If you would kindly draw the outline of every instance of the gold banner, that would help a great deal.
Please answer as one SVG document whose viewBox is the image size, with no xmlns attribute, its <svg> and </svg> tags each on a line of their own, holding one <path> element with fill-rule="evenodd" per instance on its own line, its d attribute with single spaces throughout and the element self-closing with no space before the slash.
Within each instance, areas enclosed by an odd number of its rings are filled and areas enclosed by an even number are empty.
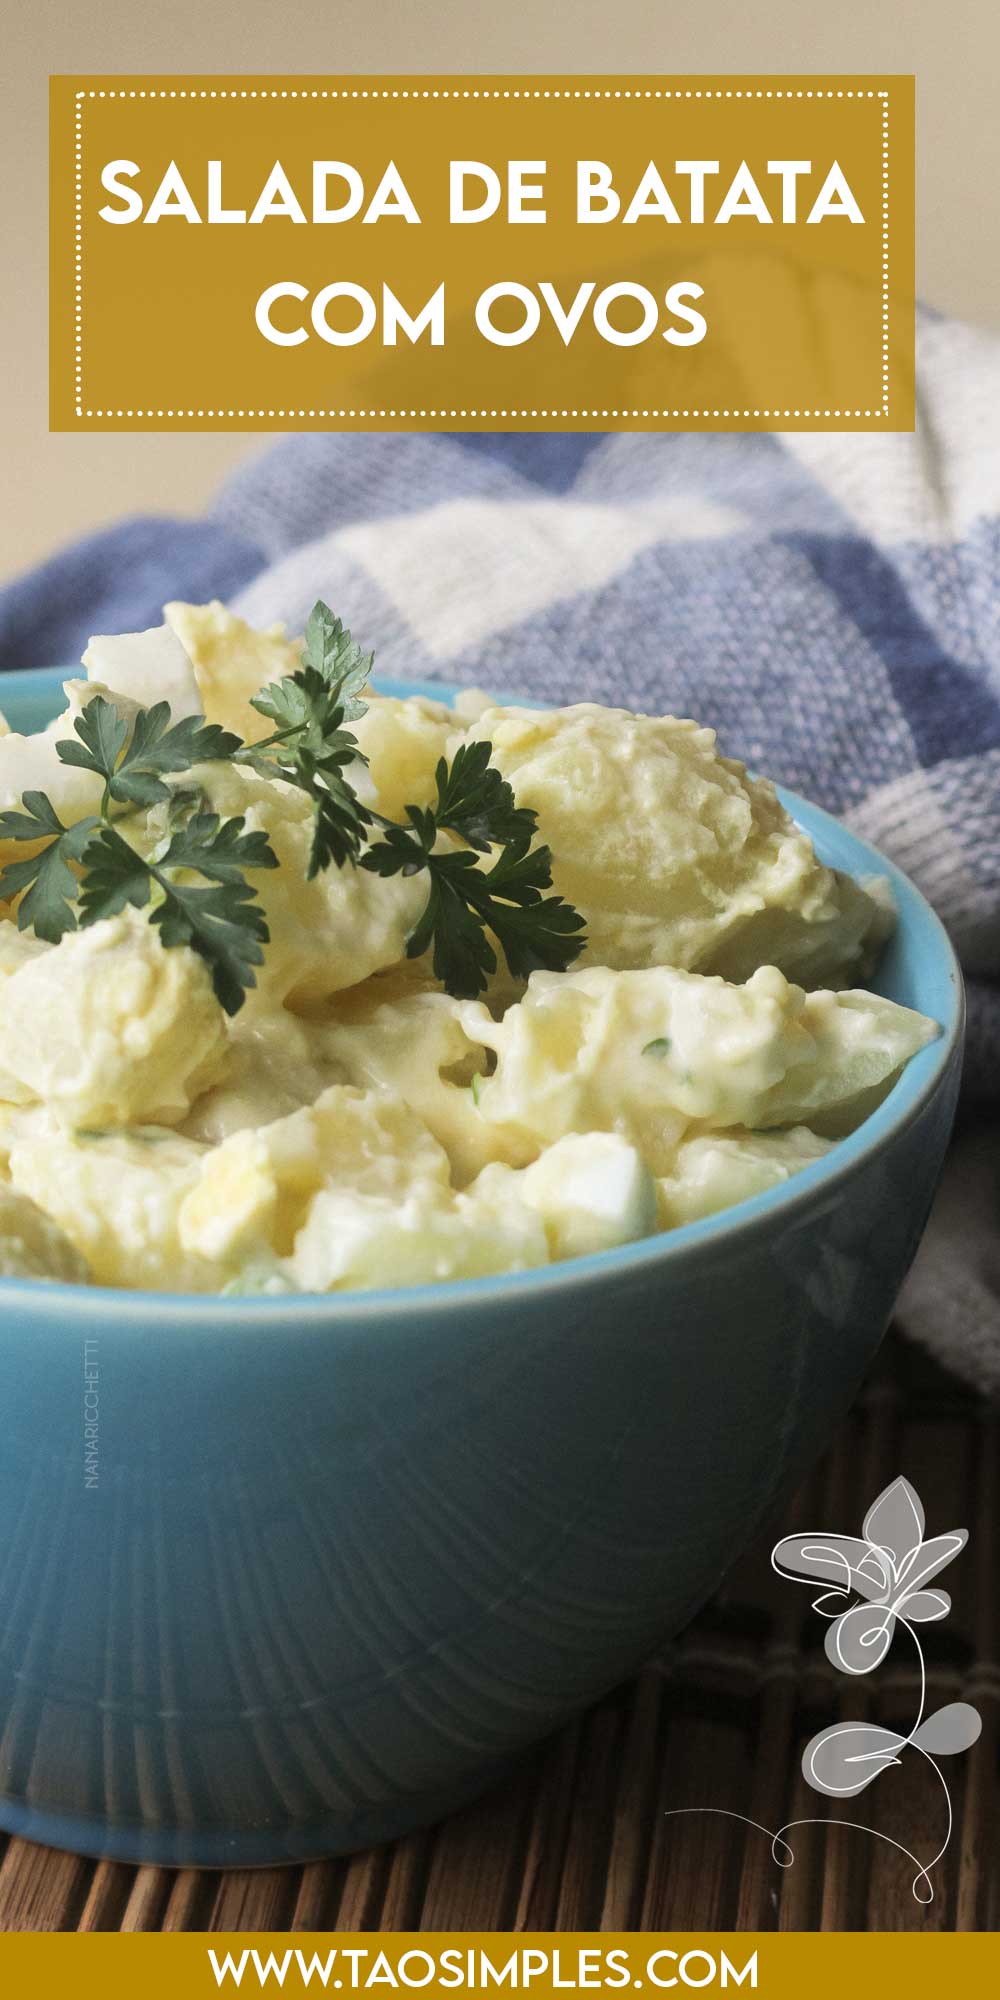
<svg viewBox="0 0 1000 2000">
<path fill-rule="evenodd" d="M 103 2000 L 173 2000 L 182 1989 L 186 1996 L 349 1993 L 498 1994 L 530 1994 L 541 2000 L 564 1994 L 759 1993 L 771 2000 L 818 2000 L 850 1993 L 854 2000 L 879 2000 L 898 1987 L 912 2000 L 939 1995 L 945 1985 L 973 1995 L 994 1989 L 1000 1969 L 999 1941 L 989 1934 L 798 1933 L 330 1934 L 119 1934 L 7 1936 L 0 1941 L 0 1971 L 12 1992 L 99 1991 Z"/>
<path fill-rule="evenodd" d="M 51 427 L 70 430 L 429 429 L 905 430 L 913 424 L 913 85 L 910 77 L 54 77 L 51 82 Z"/>
<path fill-rule="evenodd" d="M 563 1994 L 611 1994 L 615 1992 L 764 1994 L 767 2000 L 822 2000 L 826 1997 L 878 2000 L 897 1989 L 913 2000 L 940 1994 L 945 1984 L 972 1995 L 991 1991 L 1000 1970 L 1000 1943 L 991 1934 L 808 1932 L 438 1932 L 254 1934 L 104 1934 L 85 1936 L 7 1936 L 0 1941 L 0 1970 L 11 1992 L 99 1992 L 104 2000 L 175 2000 L 179 1991 L 189 1996 L 370 1992 L 377 1994 L 533 1994 L 540 2000 Z"/>
</svg>

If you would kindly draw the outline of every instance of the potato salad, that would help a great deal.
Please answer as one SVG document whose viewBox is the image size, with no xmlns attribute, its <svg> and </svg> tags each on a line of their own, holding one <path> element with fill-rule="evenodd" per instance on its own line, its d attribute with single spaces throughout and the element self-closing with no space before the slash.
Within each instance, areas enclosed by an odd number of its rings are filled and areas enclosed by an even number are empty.
<svg viewBox="0 0 1000 2000">
<path fill-rule="evenodd" d="M 0 723 L 0 1276 L 188 1293 L 335 1292 L 518 1272 L 611 1248 L 706 1217 L 786 1180 L 830 1151 L 884 1096 L 910 1056 L 939 1032 L 934 1022 L 863 989 L 893 918 L 884 883 L 855 881 L 824 866 L 769 784 L 719 752 L 713 732 L 692 722 L 585 704 L 541 712 L 466 693 L 454 705 L 375 693 L 367 656 L 322 603 L 301 640 L 254 630 L 222 606 L 171 603 L 154 631 L 91 640 L 58 720 L 28 738 Z"/>
</svg>

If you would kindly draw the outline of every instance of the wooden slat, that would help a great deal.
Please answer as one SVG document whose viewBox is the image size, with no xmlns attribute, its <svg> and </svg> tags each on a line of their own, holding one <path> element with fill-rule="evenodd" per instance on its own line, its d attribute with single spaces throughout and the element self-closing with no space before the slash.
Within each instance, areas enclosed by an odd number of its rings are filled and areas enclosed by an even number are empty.
<svg viewBox="0 0 1000 2000">
<path fill-rule="evenodd" d="M 0 1930 L 278 1930 L 749 1928 L 992 1929 L 999 1925 L 1000 1606 L 995 1586 L 1000 1534 L 1000 1432 L 997 1419 L 910 1350 L 892 1349 L 844 1424 L 828 1460 L 727 1580 L 716 1599 L 661 1658 L 522 1763 L 500 1787 L 446 1822 L 384 1849 L 300 1868 L 203 1874 L 95 1863 L 0 1837 Z M 840 1714 L 908 1728 L 918 1690 L 917 1663 L 905 1634 L 871 1681 L 846 1683 L 827 1662 L 809 1594 L 770 1573 L 769 1548 L 780 1532 L 820 1526 L 857 1533 L 870 1500 L 902 1470 L 925 1499 L 929 1532 L 968 1525 L 972 1544 L 944 1580 L 954 1599 L 946 1629 L 927 1628 L 928 1705 L 964 1697 L 983 1713 L 984 1737 L 971 1756 L 948 1760 L 956 1829 L 928 1910 L 913 1901 L 911 1864 L 887 1842 L 847 1828 L 801 1777 L 801 1754 L 810 1735 Z M 870 1825 L 925 1859 L 941 1841 L 943 1798 L 925 1761 L 912 1755 L 839 1816 Z M 789 1820 L 835 1822 L 794 1829 L 792 1866 L 776 1867 L 768 1835 L 744 1824 L 741 1814 L 772 1831 Z M 254 1577 L 234 1572 L 231 1647 L 253 1595 Z M 713 1806 L 720 1816 L 671 1817 L 675 1809 Z"/>
<path fill-rule="evenodd" d="M 344 1870 L 341 1863 L 332 1861 L 312 1864 L 302 1869 L 291 1926 L 295 1931 L 310 1931 L 325 1930 L 332 1927 L 339 1902 Z"/>
<path fill-rule="evenodd" d="M 389 1865 L 389 1856 L 386 1850 L 377 1850 L 371 1853 L 354 1856 L 347 1861 L 335 1926 L 338 1931 L 377 1931 Z"/>
<path fill-rule="evenodd" d="M 85 1901 L 92 1864 L 76 1857 L 15 1840 L 10 1842 L 0 1864 L 0 1907 L 3 1931 L 59 1931 L 74 1928 Z"/>
<path fill-rule="evenodd" d="M 433 1840 L 432 1832 L 420 1832 L 400 1841 L 392 1852 L 380 1917 L 380 1928 L 388 1931 L 417 1929 L 420 1923 Z"/>
<path fill-rule="evenodd" d="M 182 1871 L 173 1876 L 161 1927 L 165 1931 L 187 1931 L 207 1929 L 216 1891 L 218 1877 L 196 1871 Z"/>
<path fill-rule="evenodd" d="M 530 1797 L 522 1776 L 445 1822 L 438 1831 L 432 1851 L 419 1925 L 426 1930 L 505 1930 L 511 1927 L 516 1912 L 527 1819 L 530 1811 Z"/>
<path fill-rule="evenodd" d="M 661 1716 L 668 1699 L 665 1666 L 658 1661 L 638 1677 L 633 1689 L 626 1724 L 610 1836 L 610 1844 L 599 1927 L 611 1931 L 630 1930 L 639 1923 L 647 1876 L 650 1830 L 658 1789 Z"/>
<path fill-rule="evenodd" d="M 518 1931 L 548 1930 L 555 1924 L 580 1752 L 580 1724 L 574 1724 L 551 1743 L 540 1764 L 538 1785 L 525 1843 L 517 1908 L 513 1928 Z"/>
<path fill-rule="evenodd" d="M 877 1450 L 887 1431 L 890 1409 L 884 1393 L 863 1397 L 854 1422 L 843 1428 L 832 1452 L 823 1519 L 832 1529 L 851 1534 L 860 1533 L 865 1506 L 884 1487 L 885 1454 Z M 862 1871 L 872 1866 L 870 1838 L 850 1830 L 847 1824 L 858 1818 L 854 1801 L 828 1802 L 809 1793 L 811 1809 L 829 1822 L 829 1829 L 822 1837 L 823 1871 L 819 1926 L 824 1930 L 839 1931 L 860 1927 L 863 1890 Z M 867 1680 L 834 1679 L 834 1697 L 826 1718 L 830 1721 L 866 1720 L 870 1712 L 871 1690 Z M 864 1496 L 859 1510 L 856 1494 Z"/>
<path fill-rule="evenodd" d="M 135 1871 L 129 1867 L 102 1861 L 94 1866 L 83 1908 L 76 1927 L 81 1932 L 101 1932 L 121 1929 L 132 1891 Z"/>
<path fill-rule="evenodd" d="M 721 1709 L 704 1720 L 687 1700 L 671 1711 L 663 1762 L 661 1790 L 651 1836 L 648 1869 L 640 1922 L 644 1930 L 723 1929 L 738 1879 L 738 1861 L 749 1831 L 727 1813 L 743 1811 L 750 1794 L 750 1762 L 745 1739 L 736 1718 Z"/>
<path fill-rule="evenodd" d="M 120 1927 L 124 1932 L 159 1930 L 170 1896 L 173 1878 L 168 1871 L 151 1867 L 139 1868 L 135 1873 L 130 1892 L 122 1917 Z"/>
<path fill-rule="evenodd" d="M 299 1876 L 293 1867 L 267 1870 L 230 1871 L 220 1877 L 208 1927 L 214 1931 L 231 1932 L 245 1929 L 282 1930 L 287 1928 L 294 1915 Z"/>
<path fill-rule="evenodd" d="M 955 1928 L 962 1930 L 994 1930 L 1000 1926 L 1000 1869 L 997 1865 L 997 1839 L 1000 1832 L 1000 1812 L 994 1775 L 1000 1767 L 1000 1594 L 997 1589 L 997 1552 L 1000 1547 L 1000 1424 L 995 1415 L 982 1415 L 976 1460 L 973 1560 L 975 1656 L 963 1691 L 983 1716 L 983 1737 L 975 1755 L 967 1760 L 963 1810 L 958 1839 L 959 1858 L 955 1900 Z"/>
<path fill-rule="evenodd" d="M 621 1756 L 622 1716 L 613 1705 L 603 1704 L 584 1719 L 559 1892 L 553 1927 L 562 1930 L 588 1930 L 596 1928 L 600 1919 L 614 1819 L 614 1799 Z"/>
</svg>

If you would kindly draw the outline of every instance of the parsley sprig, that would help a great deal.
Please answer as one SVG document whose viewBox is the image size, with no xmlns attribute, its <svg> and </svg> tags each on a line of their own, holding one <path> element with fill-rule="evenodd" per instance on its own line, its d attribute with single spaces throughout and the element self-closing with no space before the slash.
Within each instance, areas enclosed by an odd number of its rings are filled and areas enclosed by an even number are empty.
<svg viewBox="0 0 1000 2000">
<path fill-rule="evenodd" d="M 310 880 L 331 864 L 356 863 L 371 819 L 346 774 L 350 765 L 366 764 L 355 737 L 344 725 L 366 711 L 356 692 L 370 671 L 372 655 L 362 655 L 325 606 L 318 606 L 309 622 L 303 667 L 253 697 L 252 707 L 279 725 L 272 735 L 253 746 L 241 746 L 234 760 L 249 765 L 266 778 L 279 778 L 305 792 L 313 807 L 313 835 L 307 872 Z M 337 630 L 333 634 L 317 618 L 321 611 Z"/>
<path fill-rule="evenodd" d="M 0 879 L 0 895 L 8 902 L 19 896 L 18 923 L 21 930 L 33 929 L 38 937 L 53 944 L 78 924 L 72 905 L 79 892 L 79 878 L 70 864 L 80 864 L 101 821 L 91 815 L 66 828 L 45 793 L 29 789 L 22 797 L 23 812 L 12 810 L 0 814 L 0 837 L 16 842 L 43 843 L 28 860 L 7 865 Z"/>
<path fill-rule="evenodd" d="M 374 816 L 386 832 L 366 849 L 359 865 L 384 877 L 426 871 L 429 877 L 428 900 L 406 947 L 411 959 L 432 948 L 434 974 L 455 997 L 472 998 L 484 991 L 498 963 L 488 932 L 498 940 L 511 974 L 526 979 L 534 969 L 565 970 L 583 949 L 583 917 L 560 896 L 544 894 L 551 886 L 551 852 L 547 846 L 531 847 L 538 820 L 534 810 L 517 806 L 511 786 L 490 763 L 492 745 L 486 741 L 460 746 L 450 766 L 442 757 L 436 771 L 437 801 L 431 808 L 408 807 L 405 826 Z M 468 844 L 464 848 L 438 847 L 440 832 L 453 832 Z M 501 849 L 489 869 L 481 866 L 477 856 Z"/>
<path fill-rule="evenodd" d="M 56 746 L 62 763 L 91 771 L 105 781 L 100 815 L 107 819 L 112 802 L 145 808 L 171 798 L 170 788 L 163 782 L 165 774 L 179 773 L 201 763 L 228 759 L 243 746 L 239 737 L 194 715 L 171 725 L 169 704 L 164 701 L 137 711 L 133 725 L 102 696 L 96 694 L 73 724 L 78 741 L 64 740 Z"/>
<path fill-rule="evenodd" d="M 362 803 L 349 774 L 367 762 L 349 725 L 365 713 L 364 695 L 374 661 L 322 601 L 308 620 L 300 667 L 263 689 L 251 704 L 276 727 L 252 746 L 225 729 L 192 716 L 173 723 L 166 702 L 128 715 L 97 694 L 56 749 L 61 762 L 92 772 L 103 783 L 99 812 L 66 827 L 45 792 L 26 791 L 19 810 L 0 813 L 0 839 L 32 845 L 33 853 L 0 873 L 0 899 L 18 902 L 17 923 L 50 943 L 131 907 L 148 911 L 166 946 L 188 945 L 208 964 L 219 1003 L 232 1015 L 242 1006 L 270 935 L 250 874 L 279 865 L 265 833 L 247 830 L 243 816 L 225 820 L 206 809 L 198 787 L 166 782 L 200 765 L 227 761 L 298 789 L 311 801 L 313 829 L 306 874 L 311 879 L 330 866 L 358 865 L 382 877 L 428 875 L 427 901 L 406 945 L 411 959 L 431 950 L 435 975 L 456 998 L 480 995 L 497 966 L 496 942 L 515 978 L 539 968 L 564 971 L 583 949 L 583 918 L 561 896 L 551 894 L 551 850 L 534 844 L 538 816 L 517 803 L 511 787 L 492 763 L 490 742 L 465 745 L 436 768 L 436 800 L 429 807 L 407 806 L 405 822 L 394 822 Z M 163 802 L 168 805 L 168 832 L 157 853 L 147 858 L 119 831 L 122 821 Z"/>
<path fill-rule="evenodd" d="M 209 965 L 216 994 L 226 1012 L 233 1016 L 243 1004 L 246 990 L 255 984 L 255 968 L 262 964 L 269 931 L 254 888 L 246 881 L 245 870 L 275 869 L 279 865 L 264 831 L 245 832 L 243 818 L 221 821 L 218 815 L 201 811 L 174 833 L 159 860 L 148 860 L 135 851 L 112 824 L 102 824 L 88 843 L 80 901 L 80 925 L 86 927 L 121 913 L 129 905 L 141 910 L 151 905 L 150 920 L 159 929 L 164 946 L 188 945 Z M 208 886 L 190 883 L 190 874 L 199 875 Z"/>
</svg>

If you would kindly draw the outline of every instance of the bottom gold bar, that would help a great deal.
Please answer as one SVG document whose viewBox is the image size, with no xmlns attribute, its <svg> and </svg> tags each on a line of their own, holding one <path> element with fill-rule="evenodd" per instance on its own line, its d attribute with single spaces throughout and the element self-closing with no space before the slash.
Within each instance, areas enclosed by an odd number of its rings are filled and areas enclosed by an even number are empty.
<svg viewBox="0 0 1000 2000">
<path fill-rule="evenodd" d="M 760 1993 L 772 2000 L 817 2000 L 828 1994 L 863 2000 L 902 1987 L 910 2000 L 951 1991 L 972 1996 L 996 1989 L 1000 1972 L 1000 1945 L 995 1934 L 797 1933 L 501 1933 L 287 1934 L 242 1932 L 213 1934 L 25 1934 L 0 1937 L 0 1978 L 10 1992 L 100 1993 L 102 2000 L 204 1995 L 329 1993 L 530 1994 L 541 2000 L 561 1994 Z"/>
</svg>

